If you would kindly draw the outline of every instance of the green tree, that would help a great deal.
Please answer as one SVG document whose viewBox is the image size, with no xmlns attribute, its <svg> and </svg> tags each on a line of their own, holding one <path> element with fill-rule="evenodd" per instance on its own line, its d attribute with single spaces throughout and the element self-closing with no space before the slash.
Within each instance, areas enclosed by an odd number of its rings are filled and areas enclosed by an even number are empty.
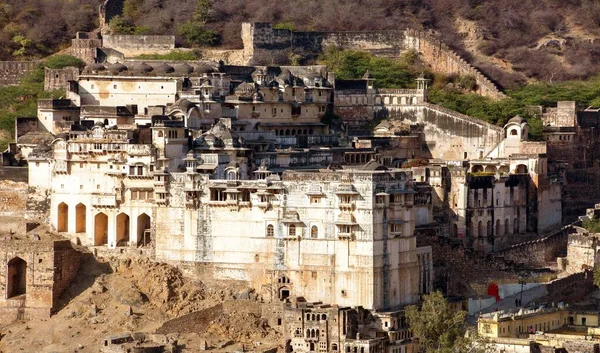
<svg viewBox="0 0 600 353">
<path fill-rule="evenodd" d="M 410 328 L 428 353 L 480 353 L 489 352 L 489 348 L 485 341 L 479 338 L 466 337 L 466 312 L 462 311 L 457 311 L 451 307 L 440 292 L 435 292 L 425 296 L 421 308 L 414 306 L 408 306 L 405 313 Z"/>
<path fill-rule="evenodd" d="M 22 35 L 15 35 L 12 40 L 14 43 L 20 46 L 21 47 L 13 52 L 13 56 L 22 57 L 25 55 L 27 48 L 31 46 L 31 40 L 30 40 L 26 37 Z"/>
<path fill-rule="evenodd" d="M 111 31 L 115 34 L 122 34 L 126 35 L 130 34 L 134 34 L 136 28 L 132 21 L 129 17 L 115 16 L 110 20 L 109 25 Z"/>
<path fill-rule="evenodd" d="M 193 45 L 198 46 L 211 46 L 217 44 L 219 40 L 219 37 L 217 32 L 213 30 L 205 28 L 203 24 L 193 21 L 186 21 L 178 27 L 177 31 L 179 36 L 183 37 L 187 42 Z"/>
</svg>

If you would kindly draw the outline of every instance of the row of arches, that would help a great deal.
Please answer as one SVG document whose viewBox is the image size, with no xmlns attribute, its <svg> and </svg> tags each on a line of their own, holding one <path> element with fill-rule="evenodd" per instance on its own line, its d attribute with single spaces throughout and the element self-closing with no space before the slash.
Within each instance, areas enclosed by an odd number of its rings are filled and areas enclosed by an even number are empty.
<svg viewBox="0 0 600 353">
<path fill-rule="evenodd" d="M 472 231 L 472 235 L 477 237 L 492 236 L 492 235 L 499 236 L 515 234 L 519 234 L 520 230 L 519 222 L 518 218 L 514 218 L 513 222 L 512 233 L 511 230 L 509 217 L 504 220 L 503 224 L 500 219 L 496 220 L 495 229 L 494 233 L 494 227 L 492 227 L 492 221 L 488 220 L 486 225 L 481 221 L 478 222 L 475 229 L 475 224 L 473 224 L 474 229 Z"/>
<path fill-rule="evenodd" d="M 93 222 L 93 246 L 109 245 L 109 216 L 102 211 L 94 215 Z M 115 243 L 110 246 L 126 246 L 130 244 L 131 239 L 130 235 L 131 223 L 130 216 L 126 213 L 122 212 L 115 217 L 114 224 Z M 141 213 L 137 218 L 135 233 L 138 246 L 143 245 L 149 242 L 148 235 L 151 225 L 151 217 L 145 213 Z M 58 232 L 69 232 L 73 224 L 70 225 L 69 218 L 69 205 L 63 202 L 57 206 L 57 228 Z M 74 227 L 75 233 L 87 233 L 87 208 L 84 204 L 80 203 L 75 206 L 75 218 Z"/>
<path fill-rule="evenodd" d="M 317 239 L 319 236 L 319 229 L 316 225 L 312 225 L 310 229 L 310 238 L 313 239 Z M 274 227 L 272 224 L 268 224 L 266 228 L 266 237 L 274 237 L 275 232 L 274 231 Z M 297 229 L 296 225 L 292 224 L 291 223 L 288 227 L 288 236 L 296 236 L 297 234 Z"/>
<path fill-rule="evenodd" d="M 270 131 L 274 131 L 277 136 L 289 136 L 306 135 L 310 135 L 314 134 L 314 130 L 312 129 L 278 129 L 280 130 L 275 129 Z"/>
<path fill-rule="evenodd" d="M 326 314 L 314 314 L 307 313 L 306 316 L 306 320 L 309 321 L 317 321 L 326 320 L 327 318 Z"/>
</svg>

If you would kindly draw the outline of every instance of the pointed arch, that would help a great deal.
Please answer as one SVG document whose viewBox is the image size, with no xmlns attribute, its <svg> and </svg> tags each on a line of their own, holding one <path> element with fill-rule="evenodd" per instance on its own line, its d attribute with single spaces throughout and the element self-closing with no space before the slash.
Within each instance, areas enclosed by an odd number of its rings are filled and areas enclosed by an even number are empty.
<svg viewBox="0 0 600 353">
<path fill-rule="evenodd" d="M 151 239 L 150 240 L 151 218 L 145 213 L 141 213 L 137 218 L 137 236 L 138 246 L 144 246 L 150 243 Z"/>
<path fill-rule="evenodd" d="M 120 213 L 116 218 L 116 238 L 117 246 L 127 246 L 129 242 L 130 238 L 129 233 L 130 224 L 130 220 L 129 216 L 125 213 Z"/>
<path fill-rule="evenodd" d="M 94 246 L 107 245 L 108 243 L 108 216 L 103 213 L 98 213 L 94 218 Z"/>
<path fill-rule="evenodd" d="M 67 204 L 63 202 L 58 205 L 58 209 L 57 213 L 58 217 L 57 226 L 57 231 L 60 232 L 68 232 L 68 216 L 69 208 Z"/>
<path fill-rule="evenodd" d="M 19 257 L 15 257 L 7 263 L 7 277 L 6 282 L 7 286 L 6 297 L 8 299 L 17 296 L 26 294 L 27 285 L 27 262 Z"/>
<path fill-rule="evenodd" d="M 85 205 L 81 203 L 80 203 L 76 205 L 76 233 L 85 233 L 86 231 L 86 215 L 87 209 Z"/>
</svg>

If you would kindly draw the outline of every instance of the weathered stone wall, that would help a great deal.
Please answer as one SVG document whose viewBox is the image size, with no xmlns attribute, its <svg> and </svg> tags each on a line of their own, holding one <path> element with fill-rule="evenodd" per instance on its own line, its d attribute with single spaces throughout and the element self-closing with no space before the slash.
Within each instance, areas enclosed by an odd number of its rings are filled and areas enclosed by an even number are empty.
<svg viewBox="0 0 600 353">
<path fill-rule="evenodd" d="M 49 91 L 56 90 L 60 90 L 65 91 L 68 86 L 68 81 L 77 80 L 79 75 L 79 69 L 76 67 L 68 67 L 61 69 L 53 69 L 45 68 L 44 90 Z"/>
<path fill-rule="evenodd" d="M 568 302 L 576 302 L 581 300 L 594 290 L 593 277 L 592 270 L 586 270 L 586 271 L 573 274 L 566 277 L 554 280 L 546 285 L 547 290 L 547 294 L 546 298 L 551 298 L 552 301 L 557 302 L 563 301 Z"/>
<path fill-rule="evenodd" d="M 569 234 L 575 233 L 576 229 L 573 224 L 562 228 L 548 236 L 540 239 L 517 244 L 504 249 L 498 250 L 495 254 L 508 262 L 531 266 L 544 266 L 551 262 L 555 261 L 557 257 L 562 255 L 566 252 Z"/>
<path fill-rule="evenodd" d="M 15 182 L 28 183 L 28 170 L 26 166 L 24 167 L 0 166 L 0 180 L 7 180 Z"/>
<path fill-rule="evenodd" d="M 175 49 L 175 36 L 161 35 L 104 35 L 102 41 L 102 46 L 117 50 L 123 53 L 126 57 L 131 56 L 135 56 L 143 54 L 161 53 L 165 53 Z"/>
<path fill-rule="evenodd" d="M 70 286 L 72 281 L 76 278 L 82 258 L 82 254 L 74 249 L 71 245 L 70 241 L 58 241 L 54 243 L 54 266 L 55 272 L 54 272 L 53 299 L 53 310 L 54 310 L 62 293 Z"/>
<path fill-rule="evenodd" d="M 38 61 L 0 61 L 0 86 L 15 85 L 19 85 L 23 77 L 36 68 L 39 63 Z"/>
<path fill-rule="evenodd" d="M 422 103 L 417 106 L 398 106 L 390 108 L 389 113 L 390 118 L 405 120 L 413 124 L 417 123 L 422 125 L 424 134 L 426 138 L 425 144 L 429 153 L 432 158 L 441 158 L 449 160 L 473 159 L 481 158 L 494 148 L 503 139 L 504 133 L 502 128 L 432 104 Z"/>
<path fill-rule="evenodd" d="M 440 40 L 432 35 L 424 32 L 408 29 L 406 32 L 406 42 L 408 45 L 407 49 L 411 49 L 415 50 L 421 54 L 424 61 L 432 67 L 433 71 L 446 74 L 467 75 L 473 76 L 477 84 L 477 94 L 496 99 L 501 99 L 506 97 L 489 79 L 478 70 L 472 66 Z"/>
<path fill-rule="evenodd" d="M 575 234 L 570 234 L 568 238 L 567 256 L 566 263 L 566 271 L 569 273 L 577 273 L 589 268 L 593 268 L 595 262 L 595 258 L 598 239 L 594 234 L 577 233 Z"/>
</svg>

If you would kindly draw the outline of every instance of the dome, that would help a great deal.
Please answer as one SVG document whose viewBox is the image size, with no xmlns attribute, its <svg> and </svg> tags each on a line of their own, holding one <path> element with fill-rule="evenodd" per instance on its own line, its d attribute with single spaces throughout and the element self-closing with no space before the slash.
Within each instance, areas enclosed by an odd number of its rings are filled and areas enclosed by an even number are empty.
<svg viewBox="0 0 600 353">
<path fill-rule="evenodd" d="M 176 70 L 173 67 L 165 63 L 161 63 L 154 66 L 154 71 L 158 74 L 165 74 L 172 73 Z"/>
<path fill-rule="evenodd" d="M 117 74 L 121 72 L 127 71 L 127 66 L 124 65 L 118 62 L 117 63 L 110 65 L 109 65 L 107 69 L 112 73 L 115 74 Z"/>
<path fill-rule="evenodd" d="M 186 99 L 179 99 L 172 105 L 170 111 L 172 111 L 176 109 L 178 109 L 184 112 L 188 111 L 192 108 L 196 106 L 197 105 L 193 103 Z"/>
<path fill-rule="evenodd" d="M 95 71 L 101 71 L 106 70 L 106 68 L 103 64 L 97 63 L 95 63 L 88 66 L 88 70 Z"/>
<path fill-rule="evenodd" d="M 150 65 L 149 65 L 143 62 L 133 66 L 133 71 L 139 73 L 148 73 L 154 70 L 153 69 Z"/>
<path fill-rule="evenodd" d="M 367 70 L 363 76 L 362 78 L 366 80 L 371 79 L 373 79 L 373 77 L 369 70 Z"/>
<path fill-rule="evenodd" d="M 253 101 L 263 101 L 263 97 L 262 93 L 258 92 L 257 92 L 255 93 L 254 93 L 252 97 L 253 99 Z"/>
<path fill-rule="evenodd" d="M 211 73 L 215 70 L 211 67 L 207 65 L 203 65 L 201 64 L 199 65 L 194 66 L 194 73 L 199 74 Z"/>
<path fill-rule="evenodd" d="M 522 123 L 527 121 L 518 115 L 508 120 L 507 124 L 516 124 L 520 125 Z"/>
<path fill-rule="evenodd" d="M 183 63 L 179 64 L 173 65 L 175 72 L 183 74 L 189 74 L 193 72 L 194 70 L 194 68 L 186 63 Z"/>
</svg>

